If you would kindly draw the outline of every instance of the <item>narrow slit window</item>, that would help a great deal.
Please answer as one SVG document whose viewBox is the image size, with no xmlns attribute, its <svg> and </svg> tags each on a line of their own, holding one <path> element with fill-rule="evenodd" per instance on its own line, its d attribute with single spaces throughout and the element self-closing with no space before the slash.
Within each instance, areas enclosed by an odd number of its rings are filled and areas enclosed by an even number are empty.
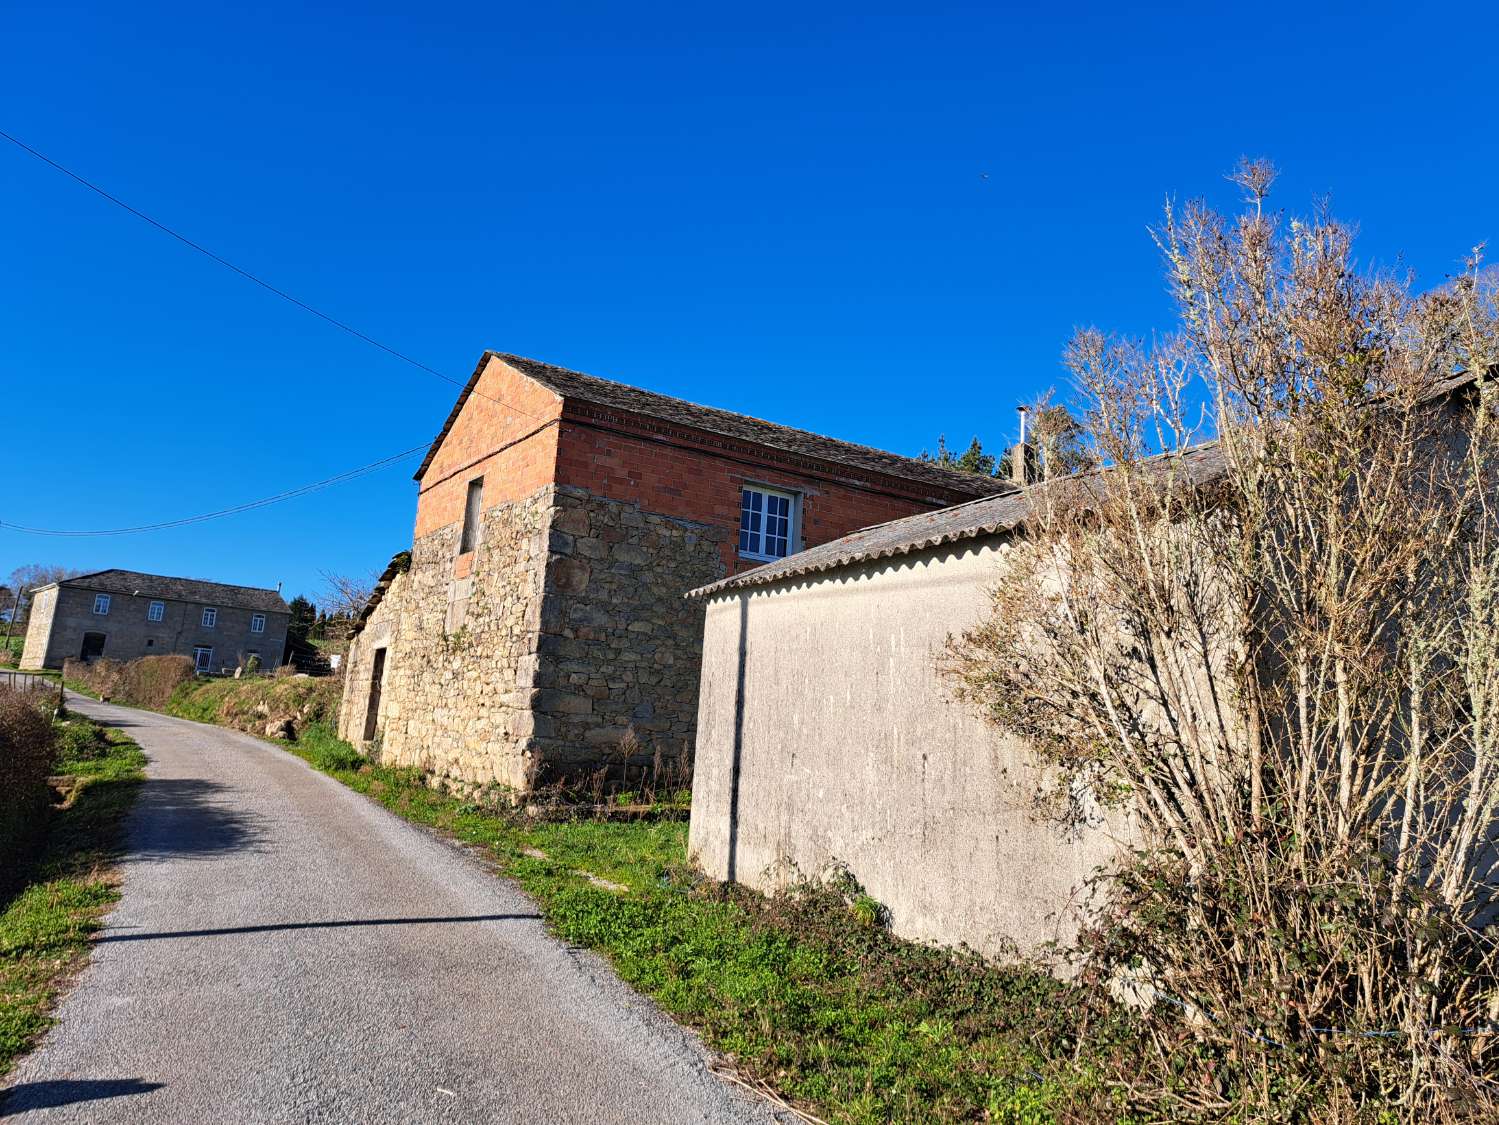
<svg viewBox="0 0 1499 1125">
<path fill-rule="evenodd" d="M 479 477 L 468 482 L 464 515 L 459 548 L 460 554 L 472 551 L 476 547 L 482 502 L 483 478 Z"/>
</svg>

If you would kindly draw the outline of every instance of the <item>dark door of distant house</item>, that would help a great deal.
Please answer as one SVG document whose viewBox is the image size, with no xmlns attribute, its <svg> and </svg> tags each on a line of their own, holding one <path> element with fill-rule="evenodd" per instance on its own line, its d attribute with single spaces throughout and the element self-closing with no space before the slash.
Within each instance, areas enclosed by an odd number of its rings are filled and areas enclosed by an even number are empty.
<svg viewBox="0 0 1499 1125">
<path fill-rule="evenodd" d="M 380 704 L 386 649 L 382 647 L 375 650 L 372 668 L 367 712 L 364 727 L 363 740 L 372 740 L 375 736 Z"/>
<path fill-rule="evenodd" d="M 85 662 L 99 657 L 103 654 L 106 638 L 106 634 L 95 632 L 86 632 L 83 636 L 80 657 Z"/>
</svg>

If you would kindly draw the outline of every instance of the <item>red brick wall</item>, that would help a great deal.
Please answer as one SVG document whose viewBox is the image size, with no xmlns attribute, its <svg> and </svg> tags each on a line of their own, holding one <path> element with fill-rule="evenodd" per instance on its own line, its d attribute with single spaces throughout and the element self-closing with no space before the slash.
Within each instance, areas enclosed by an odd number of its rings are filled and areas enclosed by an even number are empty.
<svg viewBox="0 0 1499 1125">
<path fill-rule="evenodd" d="M 426 471 L 420 485 L 415 526 L 416 539 L 462 519 L 469 480 L 483 475 L 483 509 L 530 495 L 551 481 L 557 457 L 557 425 L 563 403 L 556 395 L 492 357 Z M 465 559 L 460 560 L 459 570 L 466 573 Z"/>
<path fill-rule="evenodd" d="M 761 565 L 763 560 L 740 559 L 736 551 L 741 488 L 746 482 L 763 484 L 802 494 L 801 548 L 815 546 L 866 526 L 933 509 L 938 506 L 916 496 L 893 495 L 872 479 L 862 484 L 836 481 L 817 473 L 777 465 L 773 458 L 756 458 L 736 451 L 732 456 L 667 444 L 658 439 L 615 432 L 584 422 L 565 419 L 559 429 L 557 483 L 585 488 L 596 495 L 638 503 L 643 509 L 665 515 L 718 525 L 734 532 L 722 550 L 727 574 Z M 970 497 L 954 495 L 944 503 L 956 503 Z"/>
</svg>

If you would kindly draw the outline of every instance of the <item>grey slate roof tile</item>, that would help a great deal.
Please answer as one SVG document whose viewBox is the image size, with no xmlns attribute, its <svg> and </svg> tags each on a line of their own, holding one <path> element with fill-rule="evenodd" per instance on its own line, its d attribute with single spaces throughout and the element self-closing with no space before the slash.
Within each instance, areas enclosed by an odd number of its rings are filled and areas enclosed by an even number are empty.
<svg viewBox="0 0 1499 1125">
<path fill-rule="evenodd" d="M 947 469 L 916 459 L 664 395 L 511 354 L 486 352 L 414 477 L 420 481 L 490 358 L 497 358 L 566 399 L 667 421 L 691 428 L 866 471 L 937 486 L 947 492 L 977 496 L 990 495 L 1012 489 L 1010 482 Z"/>
<path fill-rule="evenodd" d="M 289 614 L 289 606 L 276 590 L 225 584 L 196 579 L 162 576 L 117 569 L 111 569 L 62 580 L 57 585 L 126 596 L 137 596 L 251 610 L 258 612 Z"/>
</svg>

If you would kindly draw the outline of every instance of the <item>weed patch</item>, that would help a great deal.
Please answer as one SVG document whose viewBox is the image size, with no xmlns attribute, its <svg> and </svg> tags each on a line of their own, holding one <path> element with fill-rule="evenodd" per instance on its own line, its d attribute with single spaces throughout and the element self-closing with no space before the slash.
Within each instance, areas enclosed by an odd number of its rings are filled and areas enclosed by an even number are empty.
<svg viewBox="0 0 1499 1125">
<path fill-rule="evenodd" d="M 86 962 L 89 940 L 103 913 L 119 897 L 111 867 L 121 843 L 124 818 L 142 780 L 145 757 L 132 741 L 117 731 L 108 731 L 81 718 L 59 725 L 57 772 L 75 780 L 68 804 L 52 810 L 41 846 L 18 890 L 8 899 L 0 899 L 0 1075 L 46 1030 L 51 1021 L 48 1013 L 65 983 Z"/>
</svg>

